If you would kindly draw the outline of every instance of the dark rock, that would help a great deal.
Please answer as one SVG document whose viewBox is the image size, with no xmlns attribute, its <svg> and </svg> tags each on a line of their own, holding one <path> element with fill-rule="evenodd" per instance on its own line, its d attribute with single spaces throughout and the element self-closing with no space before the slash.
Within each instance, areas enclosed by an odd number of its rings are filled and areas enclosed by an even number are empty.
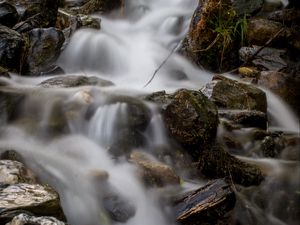
<svg viewBox="0 0 300 225">
<path fill-rule="evenodd" d="M 12 30 L 7 27 L 0 25 L 0 66 L 16 72 L 19 71 L 21 64 L 22 53 L 25 41 L 21 35 L 15 31 Z"/>
<path fill-rule="evenodd" d="M 67 75 L 65 76 L 60 76 L 52 78 L 51 78 L 40 83 L 39 86 L 41 86 L 45 88 L 66 88 L 73 87 L 88 86 L 92 85 L 93 86 L 98 86 L 103 87 L 108 86 L 112 86 L 113 84 L 112 82 L 107 80 L 101 79 L 97 77 L 91 76 L 91 77 L 75 75 Z"/>
<path fill-rule="evenodd" d="M 141 178 L 146 185 L 152 187 L 154 186 L 161 187 L 168 185 L 178 185 L 180 181 L 179 177 L 178 177 L 173 169 L 169 166 L 160 162 L 159 162 L 149 155 L 144 152 L 136 151 L 135 151 L 131 153 L 130 157 L 130 161 L 137 165 L 139 167 L 139 171 L 138 171 Z"/>
<path fill-rule="evenodd" d="M 277 22 L 280 22 L 286 24 L 290 24 L 296 21 L 299 21 L 300 19 L 300 10 L 292 8 L 293 9 L 285 9 L 277 11 L 275 11 L 269 14 L 268 17 L 269 20 L 273 20 Z"/>
<path fill-rule="evenodd" d="M 249 15 L 253 14 L 257 12 L 262 8 L 264 1 L 262 0 L 234 0 L 230 1 L 232 2 L 234 8 L 238 15 Z"/>
<path fill-rule="evenodd" d="M 10 185 L 6 187 L 0 187 L 0 217 L 4 213 L 11 211 L 20 210 L 27 210 L 38 215 L 54 215 L 56 216 L 61 214 L 61 211 L 58 194 L 52 189 L 49 187 L 36 184 L 31 184 L 19 183 L 21 184 Z"/>
<path fill-rule="evenodd" d="M 18 21 L 19 20 L 19 16 L 15 7 L 10 4 L 6 2 L 0 2 L 0 24 L 5 25 L 3 26 L 11 27 L 15 25 Z"/>
<path fill-rule="evenodd" d="M 221 118 L 225 118 L 231 121 L 236 124 L 240 124 L 244 127 L 255 127 L 263 129 L 267 129 L 267 115 L 264 113 L 260 111 L 251 110 L 219 110 L 219 115 Z"/>
<path fill-rule="evenodd" d="M 231 155 L 223 149 L 223 147 L 218 144 L 213 145 L 210 149 L 203 150 L 200 156 L 198 166 L 199 164 L 199 170 L 205 177 L 210 178 L 223 178 L 225 177 L 232 182 L 246 186 L 255 185 L 259 185 L 264 179 L 263 175 L 259 168 L 255 166 L 242 161 L 238 159 Z"/>
<path fill-rule="evenodd" d="M 16 161 L 6 160 L 0 160 L 0 184 L 8 184 L 27 183 L 35 183 L 36 180 L 33 174 L 30 170 L 26 169 L 24 165 L 21 163 Z"/>
<path fill-rule="evenodd" d="M 102 13 L 108 12 L 114 9 L 120 8 L 122 4 L 122 0 L 89 0 L 89 1 L 79 8 L 79 12 L 83 14 L 91 14 L 97 12 L 104 12 Z"/>
<path fill-rule="evenodd" d="M 215 72 L 226 71 L 232 70 L 232 69 L 237 67 L 239 63 L 238 51 L 244 38 L 244 33 L 240 31 L 244 29 L 245 21 L 240 20 L 231 4 L 231 0 L 206 0 L 204 1 L 199 1 L 199 4 L 193 15 L 188 33 L 183 43 L 182 52 L 187 57 L 193 62 L 199 66 Z"/>
<path fill-rule="evenodd" d="M 48 69 L 55 61 L 60 53 L 61 48 L 64 42 L 64 36 L 62 32 L 54 28 L 49 28 L 41 29 L 43 28 L 34 29 L 27 33 L 28 41 L 29 45 L 26 56 L 27 56 L 23 66 L 22 71 L 24 74 L 33 75 L 38 75 L 42 72 Z"/>
<path fill-rule="evenodd" d="M 209 100 L 201 92 L 182 89 L 176 92 L 172 96 L 172 100 L 166 107 L 163 111 L 163 116 L 165 124 L 169 131 L 172 136 L 181 144 L 186 147 L 195 149 L 195 147 L 205 146 L 211 143 L 215 140 L 218 124 L 219 122 L 218 117 L 218 113 L 215 105 Z M 191 154 L 196 157 L 200 154 L 196 151 L 192 151 Z"/>
<path fill-rule="evenodd" d="M 269 89 L 283 99 L 300 115 L 300 106 L 299 102 L 300 96 L 299 88 L 300 82 L 300 77 L 298 76 L 293 76 L 289 74 L 284 73 L 275 71 L 262 71 L 261 74 L 260 78 L 258 81 L 258 85 L 260 85 Z"/>
<path fill-rule="evenodd" d="M 51 217 L 42 216 L 44 217 L 37 217 L 23 213 L 13 217 L 12 221 L 11 221 L 5 225 L 19 225 L 23 224 L 30 225 L 65 225 L 65 223 L 56 219 L 57 218 Z"/>
<path fill-rule="evenodd" d="M 202 90 L 205 95 L 211 100 L 220 108 L 229 109 L 252 110 L 262 111 L 260 112 L 266 113 L 267 109 L 267 103 L 266 96 L 265 92 L 254 86 L 249 84 L 245 84 L 222 76 L 215 76 L 212 82 L 206 85 Z"/>
<path fill-rule="evenodd" d="M 261 144 L 261 148 L 263 156 L 267 157 L 274 158 L 278 157 L 282 151 L 285 147 L 285 141 L 281 133 L 273 133 L 269 136 L 267 136 L 262 140 Z"/>
<path fill-rule="evenodd" d="M 227 213 L 234 208 L 236 200 L 234 192 L 229 184 L 220 178 L 219 180 L 215 180 L 208 183 L 204 186 L 194 191 L 189 192 L 180 197 L 174 201 L 174 208 L 176 219 L 180 224 L 187 225 L 196 225 L 215 224 L 219 224 L 217 220 L 223 220 L 223 216 Z"/>
<path fill-rule="evenodd" d="M 7 69 L 4 68 L 0 66 L 0 77 L 5 77 L 9 78 L 10 77 Z"/>
</svg>

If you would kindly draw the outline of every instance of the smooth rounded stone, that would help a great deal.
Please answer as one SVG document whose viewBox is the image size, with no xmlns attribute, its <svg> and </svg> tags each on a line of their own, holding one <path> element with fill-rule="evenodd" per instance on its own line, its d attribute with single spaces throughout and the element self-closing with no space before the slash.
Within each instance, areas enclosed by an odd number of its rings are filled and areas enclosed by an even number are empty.
<svg viewBox="0 0 300 225">
<path fill-rule="evenodd" d="M 247 38 L 249 42 L 250 45 L 257 45 L 261 46 L 265 45 L 267 41 L 283 28 L 282 24 L 277 22 L 265 19 L 259 18 L 260 19 L 255 18 L 248 20 L 247 29 Z M 271 46 L 276 42 L 281 44 L 285 42 L 286 33 L 283 31 L 277 36 L 276 40 L 275 40 L 271 42 Z"/>
<path fill-rule="evenodd" d="M 299 102 L 300 96 L 299 88 L 300 84 L 300 76 L 293 76 L 289 74 L 281 72 L 273 71 L 262 71 L 259 79 L 257 83 L 262 86 L 267 88 L 279 96 L 283 99 L 300 115 L 300 106 Z"/>
<path fill-rule="evenodd" d="M 135 151 L 131 153 L 130 157 L 130 161 L 138 166 L 138 172 L 141 178 L 146 185 L 152 187 L 154 186 L 161 187 L 168 185 L 178 185 L 180 182 L 180 178 L 170 166 L 160 162 L 156 160 L 151 156 L 144 152 L 139 151 Z"/>
<path fill-rule="evenodd" d="M 219 116 L 222 118 L 228 119 L 229 120 L 236 124 L 240 124 L 244 127 L 255 127 L 263 129 L 267 129 L 267 115 L 264 113 L 260 111 L 250 110 L 219 110 Z"/>
<path fill-rule="evenodd" d="M 235 10 L 238 15 L 250 15 L 255 13 L 259 11 L 263 6 L 264 0 L 231 0 L 233 6 Z"/>
<path fill-rule="evenodd" d="M 217 108 L 205 95 L 198 91 L 194 91 L 183 89 L 176 92 L 172 95 L 172 100 L 166 107 L 163 111 L 163 116 L 165 124 L 170 133 L 179 143 L 188 148 L 192 148 L 201 146 L 205 146 L 211 143 L 215 140 L 218 124 L 219 122 Z M 197 156 L 199 152 L 195 151 L 192 151 L 191 154 Z"/>
<path fill-rule="evenodd" d="M 6 2 L 0 2 L 0 24 L 5 25 L 3 26 L 11 27 L 15 25 L 18 21 L 19 20 L 19 16 L 17 12 L 17 11 L 14 6 Z"/>
<path fill-rule="evenodd" d="M 0 184 L 8 184 L 27 183 L 33 183 L 37 182 L 33 174 L 30 170 L 26 169 L 24 165 L 21 163 L 16 161 L 6 160 L 0 160 Z"/>
<path fill-rule="evenodd" d="M 224 149 L 220 144 L 216 143 L 211 148 L 203 150 L 199 158 L 198 164 L 198 168 L 201 173 L 206 177 L 211 179 L 220 178 L 226 178 L 230 181 L 245 186 L 258 185 L 265 179 L 260 169 L 256 166 L 242 161 L 231 155 L 226 151 Z"/>
<path fill-rule="evenodd" d="M 87 77 L 89 76 L 73 75 L 65 75 L 63 76 L 57 76 L 46 80 L 40 83 L 39 86 L 46 88 L 68 88 L 73 87 L 88 86 L 92 85 L 93 86 L 101 86 L 99 87 L 113 86 L 114 84 L 110 81 L 106 80 L 93 76 Z"/>
<path fill-rule="evenodd" d="M 299 21 L 300 19 L 300 10 L 298 9 L 293 8 L 289 9 L 285 9 L 272 12 L 268 15 L 268 19 L 287 24 L 292 23 L 295 21 Z"/>
<path fill-rule="evenodd" d="M 23 48 L 25 42 L 23 38 L 20 34 L 13 30 L 8 28 L 8 27 L 0 25 L 0 66 L 8 69 L 11 71 L 19 71 L 20 66 L 20 62 L 22 54 Z"/>
<path fill-rule="evenodd" d="M 47 216 L 39 217 L 28 215 L 23 213 L 14 217 L 11 222 L 5 224 L 8 225 L 30 225 L 65 225 L 65 223 L 56 219 L 57 218 L 51 217 L 45 217 Z"/>
<path fill-rule="evenodd" d="M 226 109 L 253 110 L 262 111 L 260 112 L 267 113 L 267 101 L 265 92 L 258 88 L 253 85 L 247 84 L 242 83 L 235 80 L 230 79 L 223 76 L 218 75 L 214 77 L 212 82 L 207 84 L 201 91 L 212 101 L 219 107 L 217 108 Z"/>
<path fill-rule="evenodd" d="M 0 215 L 9 211 L 18 210 L 26 210 L 37 215 L 50 215 L 61 216 L 61 210 L 60 206 L 59 197 L 57 193 L 52 189 L 48 186 L 44 186 L 37 184 L 32 184 L 20 183 L 18 184 L 10 185 L 8 186 L 0 187 Z"/>
<path fill-rule="evenodd" d="M 241 27 L 238 24 L 238 19 L 230 0 L 206 0 L 202 1 L 198 1 L 199 3 L 192 17 L 188 32 L 182 44 L 181 53 L 194 63 L 200 67 L 215 72 L 220 72 L 229 71 L 237 67 L 240 63 L 238 53 L 242 41 L 241 32 L 237 32 L 237 30 L 244 29 L 242 23 L 240 23 Z M 236 26 L 236 30 L 232 29 Z"/>
<path fill-rule="evenodd" d="M 22 71 L 24 74 L 37 75 L 44 71 L 47 71 L 49 67 L 53 64 L 59 55 L 63 44 L 65 39 L 63 34 L 61 31 L 54 28 L 37 28 L 32 30 L 27 33 L 28 41 L 29 44 L 26 57 Z"/>
</svg>

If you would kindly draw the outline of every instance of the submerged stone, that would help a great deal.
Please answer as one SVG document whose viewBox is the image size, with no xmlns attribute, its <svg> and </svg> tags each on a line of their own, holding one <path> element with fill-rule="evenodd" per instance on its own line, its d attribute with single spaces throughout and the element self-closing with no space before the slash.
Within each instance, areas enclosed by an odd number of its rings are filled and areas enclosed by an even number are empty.
<svg viewBox="0 0 300 225">
<path fill-rule="evenodd" d="M 14 217 L 11 222 L 10 222 L 5 225 L 26 225 L 24 224 L 31 225 L 65 225 L 65 223 L 56 219 L 57 218 L 51 217 L 47 217 L 45 216 L 41 217 L 37 217 L 35 216 L 22 213 Z"/>
</svg>

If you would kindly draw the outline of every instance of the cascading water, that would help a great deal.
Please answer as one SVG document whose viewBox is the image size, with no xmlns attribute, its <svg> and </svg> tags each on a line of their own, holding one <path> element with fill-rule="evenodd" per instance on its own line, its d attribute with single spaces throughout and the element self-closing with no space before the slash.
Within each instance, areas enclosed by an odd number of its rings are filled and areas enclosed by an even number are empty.
<svg viewBox="0 0 300 225">
<path fill-rule="evenodd" d="M 71 39 L 69 44 L 58 60 L 58 64 L 69 74 L 87 74 L 111 80 L 116 86 L 97 88 L 44 89 L 34 86 L 49 77 L 25 78 L 12 75 L 13 81 L 5 81 L 7 85 L 0 87 L 2 91 L 16 94 L 25 99 L 17 113 L 17 120 L 12 124 L 5 124 L 7 115 L 1 114 L 0 150 L 13 149 L 22 154 L 28 166 L 38 174 L 40 178 L 51 185 L 59 192 L 63 208 L 69 223 L 75 225 L 88 225 L 107 224 L 105 205 L 100 201 L 107 191 L 113 190 L 128 202 L 135 211 L 124 224 L 131 225 L 169 225 L 174 223 L 167 218 L 166 213 L 158 203 L 156 194 L 144 188 L 136 174 L 136 168 L 122 159 L 116 163 L 108 153 L 108 149 L 128 126 L 141 126 L 121 122 L 129 120 L 130 114 L 126 101 L 107 101 L 107 96 L 126 93 L 128 97 L 161 90 L 173 91 L 180 88 L 200 89 L 202 85 L 211 80 L 211 74 L 196 68 L 180 55 L 173 54 L 148 86 L 143 88 L 155 71 L 181 41 L 187 31 L 190 18 L 197 4 L 194 0 L 131 0 L 126 2 L 124 16 L 119 16 L 120 12 L 115 12 L 112 17 L 102 18 L 102 30 L 96 31 L 87 29 L 77 31 Z M 273 204 L 280 204 L 271 193 L 264 200 L 256 199 L 258 192 L 266 193 L 276 179 L 280 180 L 277 185 L 285 186 L 282 190 L 289 200 L 299 199 L 299 192 L 294 192 L 299 186 L 299 163 L 287 161 L 248 158 L 243 155 L 242 160 L 259 165 L 266 170 L 269 177 L 263 184 L 261 189 L 247 191 L 238 194 L 240 205 L 236 212 L 234 224 L 292 224 L 288 210 L 282 213 L 274 212 Z M 136 144 L 135 148 L 146 149 L 150 154 L 154 148 L 170 146 L 162 122 L 161 116 L 154 106 L 148 105 L 147 109 L 150 115 L 149 126 L 140 128 L 139 133 L 146 140 Z M 273 94 L 268 94 L 271 114 L 276 120 L 281 119 L 280 123 L 275 123 L 280 129 L 299 132 L 299 125 L 292 116 L 282 117 L 284 107 Z M 104 188 L 100 180 L 107 175 L 110 188 Z M 292 171 L 297 171 L 285 179 L 281 178 Z M 58 137 L 54 134 L 58 130 L 64 134 Z M 258 201 L 263 202 L 263 206 L 259 205 Z"/>
</svg>

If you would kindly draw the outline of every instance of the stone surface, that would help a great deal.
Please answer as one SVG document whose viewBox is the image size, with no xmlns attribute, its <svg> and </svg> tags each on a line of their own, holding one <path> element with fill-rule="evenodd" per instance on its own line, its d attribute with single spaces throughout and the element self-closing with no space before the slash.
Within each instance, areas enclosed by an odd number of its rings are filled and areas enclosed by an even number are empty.
<svg viewBox="0 0 300 225">
<path fill-rule="evenodd" d="M 33 183 L 37 182 L 32 172 L 25 168 L 25 166 L 21 163 L 16 161 L 6 160 L 0 160 L 0 184 L 8 184 L 27 183 Z"/>
<path fill-rule="evenodd" d="M 155 186 L 160 187 L 168 185 L 178 185 L 180 181 L 179 177 L 178 177 L 173 169 L 169 166 L 156 160 L 149 155 L 147 153 L 138 151 L 135 151 L 131 153 L 130 157 L 130 161 L 137 165 L 139 169 L 138 171 L 141 178 L 147 186 Z"/>
<path fill-rule="evenodd" d="M 38 75 L 42 72 L 47 70 L 54 62 L 57 58 L 60 53 L 61 48 L 64 42 L 64 36 L 62 32 L 54 28 L 36 28 L 27 33 L 29 46 L 27 52 L 26 59 L 22 71 L 24 74 L 33 75 Z"/>
<path fill-rule="evenodd" d="M 0 66 L 8 69 L 12 71 L 19 71 L 22 54 L 23 47 L 25 42 L 21 35 L 15 31 L 8 28 L 8 27 L 0 25 Z"/>
<path fill-rule="evenodd" d="M 57 218 L 51 217 L 37 217 L 30 215 L 28 215 L 23 213 L 14 217 L 11 222 L 5 224 L 8 225 L 65 225 L 65 223 L 56 219 Z"/>
<path fill-rule="evenodd" d="M 261 90 L 253 85 L 247 84 L 242 83 L 222 76 L 215 76 L 212 82 L 206 85 L 201 91 L 220 108 L 227 109 L 253 110 L 262 111 L 260 112 L 266 113 L 267 109 L 267 105 L 266 94 Z"/>
<path fill-rule="evenodd" d="M 231 0 L 233 6 L 238 15 L 249 15 L 253 14 L 257 12 L 262 8 L 264 1 L 262 0 Z"/>
<path fill-rule="evenodd" d="M 114 9 L 121 7 L 122 1 L 123 0 L 89 0 L 89 1 L 79 8 L 79 12 L 83 14 L 91 14 L 97 12 L 108 12 Z"/>
<path fill-rule="evenodd" d="M 6 2 L 0 2 L 0 24 L 5 25 L 3 26 L 11 27 L 15 25 L 18 22 L 19 16 L 17 12 L 17 11 L 14 6 Z"/>
<path fill-rule="evenodd" d="M 4 213 L 9 211 L 20 210 L 26 210 L 30 212 L 34 213 L 38 215 L 60 215 L 61 211 L 58 194 L 52 189 L 50 187 L 37 184 L 30 184 L 20 183 L 18 184 L 0 187 L 0 217 Z"/>
<path fill-rule="evenodd" d="M 71 87 L 88 86 L 92 85 L 93 86 L 98 86 L 103 87 L 107 86 L 111 86 L 114 84 L 110 81 L 106 80 L 93 76 L 87 77 L 89 76 L 75 75 L 67 75 L 65 76 L 57 76 L 44 81 L 39 84 L 39 86 L 41 86 L 45 88 L 67 88 Z"/>
<path fill-rule="evenodd" d="M 201 92 L 182 89 L 176 92 L 172 96 L 172 101 L 167 105 L 163 111 L 163 116 L 166 126 L 170 133 L 179 143 L 188 148 L 192 148 L 201 146 L 205 146 L 209 144 L 215 140 L 218 124 L 219 122 L 218 117 L 218 113 L 215 105 L 205 96 Z M 198 153 L 195 151 L 192 151 L 191 154 L 197 157 Z"/>
</svg>

